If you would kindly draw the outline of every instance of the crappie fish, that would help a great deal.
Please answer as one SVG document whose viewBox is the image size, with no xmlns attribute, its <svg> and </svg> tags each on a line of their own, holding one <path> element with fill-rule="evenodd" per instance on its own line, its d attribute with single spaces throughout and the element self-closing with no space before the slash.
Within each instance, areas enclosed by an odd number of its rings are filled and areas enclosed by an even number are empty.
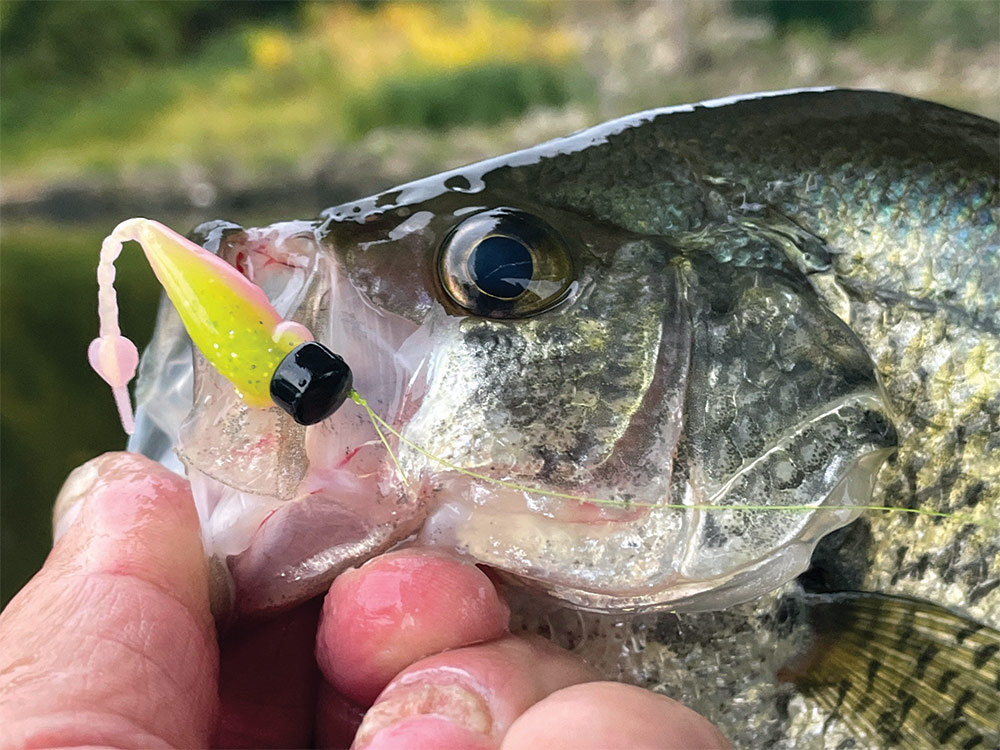
<svg viewBox="0 0 1000 750">
<path fill-rule="evenodd" d="M 130 446 L 187 472 L 201 513 L 219 620 L 280 609 L 322 592 L 336 574 L 404 540 L 451 549 L 574 609 L 616 614 L 583 618 L 584 651 L 615 675 L 668 692 L 711 718 L 739 745 L 837 746 L 841 743 L 996 747 L 1000 637 L 1000 314 L 998 123 L 926 102 L 871 91 L 817 90 L 752 96 L 647 112 L 324 211 L 320 219 L 248 229 L 220 221 L 201 226 L 193 236 L 262 287 L 280 313 L 303 324 L 351 365 L 359 398 L 316 426 L 302 428 L 277 410 L 249 409 L 188 342 L 175 312 L 165 304 L 139 372 L 137 430 Z M 844 588 L 883 594 L 832 594 Z M 558 639 L 559 614 L 548 625 Z"/>
</svg>

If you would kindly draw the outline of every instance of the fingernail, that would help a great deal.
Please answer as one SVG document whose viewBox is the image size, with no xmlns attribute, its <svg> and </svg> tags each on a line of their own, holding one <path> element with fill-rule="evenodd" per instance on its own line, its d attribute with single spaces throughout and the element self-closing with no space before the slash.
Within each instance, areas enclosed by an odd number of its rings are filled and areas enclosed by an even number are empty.
<svg viewBox="0 0 1000 750">
<path fill-rule="evenodd" d="M 490 734 L 492 727 L 492 718 L 486 701 L 478 694 L 457 683 L 437 684 L 431 682 L 394 687 L 367 712 L 358 730 L 353 747 L 359 750 L 378 744 L 379 733 L 386 733 L 403 722 L 416 717 L 432 717 L 469 732 L 485 737 Z"/>
<path fill-rule="evenodd" d="M 57 496 L 53 509 L 53 533 L 54 541 L 58 541 L 78 517 L 82 506 L 82 501 L 91 493 L 102 473 L 102 469 L 110 457 L 107 453 L 93 459 L 74 469 L 65 480 Z"/>
</svg>

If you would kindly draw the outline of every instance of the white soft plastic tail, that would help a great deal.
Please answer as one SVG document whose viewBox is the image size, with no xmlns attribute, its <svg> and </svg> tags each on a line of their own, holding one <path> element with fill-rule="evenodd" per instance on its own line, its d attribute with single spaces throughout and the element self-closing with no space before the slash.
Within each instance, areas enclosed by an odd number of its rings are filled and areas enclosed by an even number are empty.
<svg viewBox="0 0 1000 750">
<path fill-rule="evenodd" d="M 134 378 L 138 364 L 138 352 L 134 343 L 121 334 L 119 323 L 119 309 L 114 284 L 116 273 L 114 263 L 120 254 L 125 241 L 139 240 L 139 227 L 148 220 L 140 218 L 133 218 L 120 223 L 102 243 L 100 258 L 97 270 L 98 288 L 99 337 L 92 341 L 88 349 L 88 357 L 91 367 L 111 386 L 124 431 L 130 436 L 134 430 L 134 418 L 127 385 Z"/>
</svg>

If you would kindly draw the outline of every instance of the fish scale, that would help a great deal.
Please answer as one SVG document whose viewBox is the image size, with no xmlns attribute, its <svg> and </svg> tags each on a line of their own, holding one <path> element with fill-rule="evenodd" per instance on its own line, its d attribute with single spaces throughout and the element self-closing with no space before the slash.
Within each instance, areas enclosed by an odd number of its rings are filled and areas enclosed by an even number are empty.
<svg viewBox="0 0 1000 750">
<path fill-rule="evenodd" d="M 324 589 L 338 572 L 373 555 L 400 535 L 457 550 L 522 586 L 509 591 L 520 624 L 575 648 L 608 674 L 668 693 L 713 719 L 738 747 L 995 746 L 1000 612 L 1000 350 L 997 123 L 926 102 L 875 92 L 832 90 L 766 94 L 647 112 L 327 210 L 318 222 L 295 225 L 332 270 L 316 284 L 308 319 L 317 338 L 344 354 L 368 403 L 386 422 L 410 482 L 403 488 L 364 416 L 344 410 L 304 437 L 255 418 L 208 373 L 194 394 L 215 411 L 192 421 L 182 454 L 202 481 L 205 535 L 221 569 L 230 571 L 236 613 L 293 604 Z M 550 228 L 574 275 L 553 305 L 498 319 L 455 298 L 441 269 L 454 231 L 469 217 L 500 209 L 529 215 Z M 239 428 L 219 434 L 215 425 L 254 425 L 274 436 L 266 451 L 306 458 L 287 475 L 304 476 L 301 488 L 264 501 L 272 485 L 210 458 L 246 448 Z M 360 538 L 325 542 L 314 521 L 349 501 L 351 514 L 392 517 Z M 220 508 L 278 508 L 246 539 Z M 354 455 L 365 457 L 344 499 L 323 484 L 348 472 Z M 140 412 L 169 427 L 165 400 L 148 400 Z M 579 607 L 613 614 L 549 608 L 537 591 Z M 162 450 L 162 433 L 155 431 L 142 448 Z M 869 503 L 898 510 L 860 514 Z"/>
<path fill-rule="evenodd" d="M 831 286 L 814 285 L 835 311 L 839 303 L 830 289 L 846 291 L 850 304 L 847 321 L 871 355 L 897 412 L 901 442 L 898 455 L 881 473 L 874 499 L 881 502 L 952 512 L 966 510 L 970 485 L 984 507 L 1000 507 L 1000 311 L 1000 223 L 995 122 L 902 97 L 842 91 L 748 101 L 665 116 L 631 130 L 626 148 L 608 157 L 617 163 L 611 168 L 595 148 L 583 165 L 618 176 L 614 184 L 596 191 L 589 184 L 591 169 L 567 181 L 548 180 L 539 188 L 545 202 L 587 212 L 631 229 L 668 235 L 696 231 L 710 193 L 722 194 L 729 211 L 755 201 L 779 206 L 782 214 L 823 239 L 832 256 Z M 942 521 L 885 514 L 870 518 L 880 539 L 910 539 L 902 556 L 904 566 L 926 553 L 940 560 L 937 582 L 891 579 L 901 545 L 871 551 L 865 588 L 921 595 L 958 606 L 970 603 L 972 615 L 1000 625 L 1000 544 L 995 529 L 983 527 L 960 542 L 946 540 L 955 531 Z M 990 560 L 985 577 L 967 576 L 963 592 L 949 587 L 950 559 Z M 648 168 L 632 172 L 638 154 L 658 154 L 652 188 Z M 956 454 L 957 429 L 977 450 Z M 746 264 L 779 265 L 779 257 L 744 260 Z M 942 491 L 942 477 L 958 476 L 948 491 Z M 930 260 L 940 272 L 930 275 L 922 271 Z M 689 185 L 703 185 L 705 193 L 694 195 Z M 651 191 L 658 196 L 653 206 L 644 202 Z M 612 133 L 606 151 L 618 146 Z M 539 175 L 558 174 L 553 165 Z M 970 390 L 956 401 L 949 394 Z M 974 585 L 978 599 L 967 601 Z M 681 219 L 677 207 L 689 208 Z"/>
</svg>

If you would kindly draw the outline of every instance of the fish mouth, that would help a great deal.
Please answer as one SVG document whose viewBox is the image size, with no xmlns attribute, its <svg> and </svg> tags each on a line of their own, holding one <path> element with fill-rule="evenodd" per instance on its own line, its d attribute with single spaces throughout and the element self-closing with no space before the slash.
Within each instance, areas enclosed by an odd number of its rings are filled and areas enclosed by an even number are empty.
<svg viewBox="0 0 1000 750">
<path fill-rule="evenodd" d="M 810 507 L 791 510 L 754 508 L 752 512 L 782 533 L 781 538 L 764 539 L 746 549 L 730 544 L 728 549 L 705 551 L 708 530 L 726 525 L 725 517 L 744 513 L 726 503 L 727 488 L 719 488 L 708 498 L 689 484 L 681 497 L 665 496 L 652 503 L 612 505 L 588 494 L 534 489 L 522 484 L 444 469 L 433 478 L 433 499 L 416 538 L 419 543 L 454 550 L 492 568 L 513 585 L 526 586 L 576 608 L 598 612 L 638 612 L 654 610 L 701 611 L 722 609 L 754 598 L 805 571 L 818 539 L 857 518 L 868 504 L 881 466 L 895 447 L 875 447 L 838 466 L 839 479 L 825 496 L 817 497 Z M 874 398 L 865 394 L 850 401 L 875 407 Z"/>
</svg>

